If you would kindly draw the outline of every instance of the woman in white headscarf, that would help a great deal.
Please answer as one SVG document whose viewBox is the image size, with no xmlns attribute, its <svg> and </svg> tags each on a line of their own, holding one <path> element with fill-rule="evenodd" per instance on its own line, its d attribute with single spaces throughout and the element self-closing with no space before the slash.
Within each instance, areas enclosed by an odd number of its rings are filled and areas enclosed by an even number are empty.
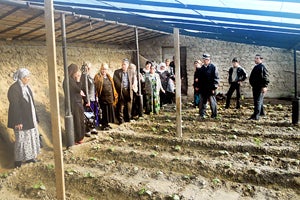
<svg viewBox="0 0 300 200">
<path fill-rule="evenodd" d="M 8 91 L 9 108 L 8 115 L 8 128 L 13 128 L 15 135 L 15 144 L 14 148 L 15 160 L 15 167 L 20 167 L 23 162 L 29 163 L 30 162 L 36 162 L 37 155 L 40 153 L 40 142 L 38 129 L 37 127 L 38 121 L 32 92 L 28 85 L 30 73 L 28 69 L 24 68 L 21 68 L 14 73 L 14 78 L 15 82 L 11 85 Z"/>
</svg>

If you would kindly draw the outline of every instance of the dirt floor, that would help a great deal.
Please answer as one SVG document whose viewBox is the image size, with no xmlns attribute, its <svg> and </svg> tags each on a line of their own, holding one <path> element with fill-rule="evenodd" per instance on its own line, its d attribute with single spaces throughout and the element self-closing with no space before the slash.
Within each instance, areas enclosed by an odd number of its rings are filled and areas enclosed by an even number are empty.
<svg viewBox="0 0 300 200">
<path fill-rule="evenodd" d="M 160 115 L 145 115 L 136 121 L 119 125 L 112 125 L 114 129 L 107 131 L 99 131 L 97 135 L 85 139 L 85 143 L 73 147 L 64 151 L 64 167 L 66 187 L 66 196 L 68 200 L 119 200 L 132 199 L 209 200 L 238 200 L 262 200 L 266 199 L 291 200 L 300 200 L 300 127 L 291 124 L 291 116 L 292 110 L 290 102 L 283 101 L 265 100 L 266 115 L 258 121 L 251 121 L 247 120 L 251 114 L 253 108 L 251 103 L 244 102 L 240 110 L 234 109 L 234 105 L 229 109 L 224 109 L 223 102 L 219 102 L 219 119 L 199 119 L 198 112 L 190 103 L 182 104 L 182 138 L 176 137 L 176 120 L 175 105 L 164 106 Z M 31 199 L 56 199 L 53 151 L 49 148 L 44 148 L 37 163 L 24 165 L 19 169 L 2 168 L 0 172 L 0 200 Z M 12 156 L 7 153 L 11 147 L 5 145 L 3 138 L 0 150 L 0 155 L 2 166 L 11 166 Z"/>
</svg>

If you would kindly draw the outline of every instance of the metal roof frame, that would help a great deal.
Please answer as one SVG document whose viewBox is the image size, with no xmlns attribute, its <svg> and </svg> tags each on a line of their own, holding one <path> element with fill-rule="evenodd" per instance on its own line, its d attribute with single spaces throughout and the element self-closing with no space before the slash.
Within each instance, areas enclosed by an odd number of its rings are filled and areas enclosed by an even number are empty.
<svg viewBox="0 0 300 200">
<path fill-rule="evenodd" d="M 66 19 L 67 37 L 69 42 L 85 42 L 96 43 L 119 44 L 132 44 L 135 40 L 135 26 L 119 23 L 115 21 L 112 21 L 101 18 L 94 18 L 89 15 L 78 14 L 64 10 L 60 10 L 56 9 L 54 18 L 55 26 L 55 35 L 57 41 L 61 41 L 61 25 L 60 21 L 61 17 L 60 13 L 64 13 Z M 30 4 L 32 3 L 28 1 L 14 0 L 0 0 L 0 40 L 14 40 L 37 41 L 46 41 L 44 6 Z M 139 28 L 138 32 L 142 37 L 139 39 L 146 40 L 168 34 L 144 28 Z"/>
<path fill-rule="evenodd" d="M 288 19 L 292 21 L 300 19 L 300 1 L 294 0 L 261 0 L 251 1 L 257 3 L 257 9 L 250 9 L 245 5 L 242 7 L 233 7 L 227 6 L 228 2 L 225 0 L 212 0 L 219 6 L 207 5 L 207 1 L 177 0 L 75 0 L 71 1 L 63 0 L 54 0 L 54 5 L 56 10 L 63 10 L 78 14 L 87 15 L 96 18 L 113 21 L 130 25 L 168 33 L 172 33 L 174 28 L 179 28 L 182 35 L 186 35 L 211 39 L 273 47 L 288 49 L 299 48 L 300 40 L 300 23 L 292 23 L 273 20 L 264 20 L 259 18 L 269 17 L 273 19 Z M 299 8 L 297 12 L 284 10 L 273 10 L 269 8 L 261 8 L 261 4 L 266 4 L 271 5 L 276 3 L 281 3 L 281 7 L 288 4 L 292 4 Z M 43 0 L 32 0 L 28 2 L 32 5 L 43 6 Z M 243 15 L 245 18 L 238 17 Z M 249 1 L 245 1 L 246 5 Z M 238 1 L 243 3 L 243 0 Z"/>
</svg>

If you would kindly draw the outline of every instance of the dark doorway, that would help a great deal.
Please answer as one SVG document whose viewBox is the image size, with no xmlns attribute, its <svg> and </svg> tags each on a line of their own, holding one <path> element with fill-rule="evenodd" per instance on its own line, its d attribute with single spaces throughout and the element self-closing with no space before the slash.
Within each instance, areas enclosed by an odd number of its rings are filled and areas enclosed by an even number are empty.
<svg viewBox="0 0 300 200">
<path fill-rule="evenodd" d="M 187 69 L 186 58 L 187 56 L 186 47 L 180 47 L 180 64 L 181 82 L 181 94 L 186 96 L 187 94 L 188 83 L 187 74 Z M 172 47 L 162 47 L 162 60 L 165 61 L 165 59 L 170 59 L 172 62 L 174 54 L 174 48 Z"/>
</svg>

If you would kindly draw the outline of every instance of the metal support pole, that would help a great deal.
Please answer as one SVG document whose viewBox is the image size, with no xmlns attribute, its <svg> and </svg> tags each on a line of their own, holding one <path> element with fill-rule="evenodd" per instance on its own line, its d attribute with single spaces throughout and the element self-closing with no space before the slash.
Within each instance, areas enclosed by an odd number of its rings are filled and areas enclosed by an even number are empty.
<svg viewBox="0 0 300 200">
<path fill-rule="evenodd" d="M 294 81 L 295 95 L 295 96 L 293 97 L 298 98 L 298 94 L 297 83 L 297 51 L 295 47 L 294 49 Z"/>
<path fill-rule="evenodd" d="M 179 30 L 178 28 L 174 28 L 174 41 L 175 59 L 174 57 L 175 65 L 175 74 L 176 92 L 176 117 L 177 135 L 178 137 L 182 137 L 182 125 L 181 106 L 181 85 L 180 62 L 180 49 L 179 34 Z"/>
<path fill-rule="evenodd" d="M 139 104 L 140 102 L 139 109 L 139 116 L 142 117 L 143 115 L 143 96 L 141 92 L 141 86 L 140 71 L 140 67 L 139 52 L 139 48 L 138 33 L 138 29 L 136 26 L 135 30 L 136 46 L 136 50 L 137 54 L 136 52 L 137 60 L 137 72 L 138 88 L 138 96 L 140 99 Z"/>
<path fill-rule="evenodd" d="M 294 99 L 292 101 L 292 123 L 294 124 L 298 124 L 300 116 L 299 108 L 300 106 L 300 101 L 298 96 L 297 81 L 297 58 L 296 60 L 297 54 L 296 54 L 297 52 L 295 47 L 294 50 L 294 86 L 295 90 L 294 95 Z"/>
<path fill-rule="evenodd" d="M 73 146 L 75 142 L 74 135 L 74 126 L 73 117 L 71 111 L 70 95 L 69 78 L 67 64 L 67 57 L 66 48 L 67 50 L 66 39 L 65 20 L 65 14 L 63 13 L 62 12 L 61 17 L 62 45 L 63 62 L 64 68 L 64 76 L 66 89 L 65 94 L 65 128 L 67 144 L 65 145 L 68 147 Z"/>
<path fill-rule="evenodd" d="M 59 107 L 58 84 L 57 78 L 56 53 L 55 31 L 54 20 L 54 15 L 53 0 L 44 0 L 45 10 L 45 16 L 46 38 L 47 58 L 48 70 L 48 74 L 50 103 L 51 123 L 53 140 L 54 152 L 55 171 L 56 189 L 57 200 L 65 200 L 65 189 L 64 172 L 63 161 L 62 148 L 61 131 L 60 116 Z"/>
</svg>

